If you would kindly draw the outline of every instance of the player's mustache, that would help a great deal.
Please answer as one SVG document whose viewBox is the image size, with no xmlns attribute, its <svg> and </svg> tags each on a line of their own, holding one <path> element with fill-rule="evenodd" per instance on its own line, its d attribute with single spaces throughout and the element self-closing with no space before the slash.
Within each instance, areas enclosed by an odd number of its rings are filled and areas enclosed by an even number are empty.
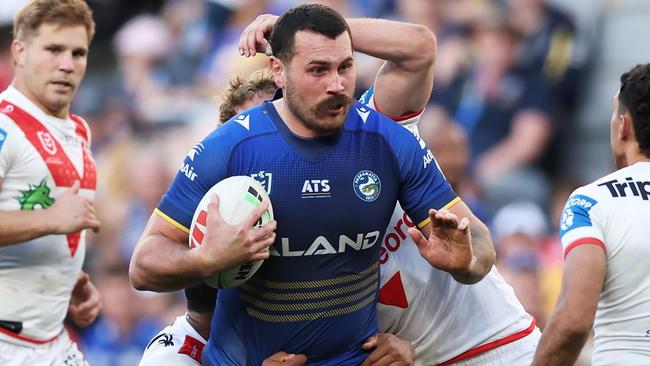
<svg viewBox="0 0 650 366">
<path fill-rule="evenodd" d="M 323 101 L 318 104 L 316 109 L 319 114 L 326 114 L 329 109 L 334 108 L 341 106 L 345 107 L 350 105 L 352 103 L 352 99 L 347 96 L 342 94 L 337 95 Z"/>
</svg>

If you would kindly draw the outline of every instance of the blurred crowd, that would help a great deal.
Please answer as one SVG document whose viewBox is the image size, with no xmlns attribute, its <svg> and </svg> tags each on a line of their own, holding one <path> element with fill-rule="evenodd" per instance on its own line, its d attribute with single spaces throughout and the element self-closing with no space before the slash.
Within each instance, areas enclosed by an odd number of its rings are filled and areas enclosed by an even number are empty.
<svg viewBox="0 0 650 366">
<path fill-rule="evenodd" d="M 618 85 L 618 75 L 635 64 L 650 61 L 650 45 L 643 39 L 650 29 L 650 1 L 640 0 L 321 0 L 348 17 L 381 17 L 423 24 L 434 31 L 439 41 L 434 90 L 421 123 L 421 133 L 454 188 L 468 205 L 490 226 L 498 256 L 498 268 L 541 327 L 554 304 L 560 287 L 563 256 L 557 233 L 560 215 L 567 196 L 574 188 L 612 170 L 608 136 L 612 96 Z M 293 0 L 184 0 L 114 1 L 88 0 L 98 23 L 98 34 L 91 48 L 89 70 L 72 109 L 90 122 L 99 174 L 96 208 L 103 229 L 90 237 L 86 267 L 103 297 L 102 317 L 88 329 L 73 331 L 92 365 L 135 365 L 151 336 L 185 310 L 183 294 L 137 293 L 128 282 L 128 264 L 135 244 L 148 218 L 192 144 L 218 125 L 219 95 L 234 75 L 244 76 L 265 65 L 266 56 L 240 57 L 237 48 L 240 31 L 260 13 L 280 13 L 298 3 Z M 3 0 L 0 23 L 0 85 L 3 89 L 11 81 L 10 40 L 11 9 L 17 9 L 24 0 Z M 370 86 L 381 62 L 358 54 L 358 95 Z"/>
</svg>

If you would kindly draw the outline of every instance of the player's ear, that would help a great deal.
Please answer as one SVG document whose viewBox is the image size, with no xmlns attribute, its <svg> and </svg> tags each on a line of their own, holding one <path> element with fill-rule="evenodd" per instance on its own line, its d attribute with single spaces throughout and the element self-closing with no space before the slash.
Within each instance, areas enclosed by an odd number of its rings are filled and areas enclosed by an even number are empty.
<svg viewBox="0 0 650 366">
<path fill-rule="evenodd" d="M 13 40 L 12 44 L 11 45 L 11 53 L 14 61 L 17 66 L 21 66 L 24 65 L 26 46 L 24 42 L 17 40 Z"/>
<path fill-rule="evenodd" d="M 277 87 L 281 89 L 285 87 L 285 78 L 286 74 L 285 71 L 285 67 L 281 60 L 274 56 L 269 57 L 269 69 L 272 71 L 273 79 Z"/>
<path fill-rule="evenodd" d="M 632 136 L 634 136 L 634 132 L 631 115 L 627 112 L 619 115 L 620 123 L 618 129 L 617 135 L 619 140 L 624 141 L 628 140 Z"/>
</svg>

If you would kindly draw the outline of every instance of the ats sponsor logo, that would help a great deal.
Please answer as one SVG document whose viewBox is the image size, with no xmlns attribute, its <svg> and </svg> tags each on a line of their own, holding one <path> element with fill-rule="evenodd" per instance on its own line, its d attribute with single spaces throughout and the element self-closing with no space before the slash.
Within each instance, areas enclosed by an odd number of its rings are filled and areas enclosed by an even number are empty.
<svg viewBox="0 0 650 366">
<path fill-rule="evenodd" d="M 264 171 L 259 171 L 259 172 L 251 174 L 250 176 L 254 179 L 258 181 L 260 183 L 267 193 L 269 195 L 271 194 L 272 184 L 272 173 Z"/>
<path fill-rule="evenodd" d="M 331 193 L 330 180 L 326 179 L 306 179 L 303 184 L 301 193 L 301 197 L 310 199 L 315 198 L 331 198 Z"/>
<path fill-rule="evenodd" d="M 298 250 L 291 248 L 291 243 L 289 238 L 281 238 L 281 245 L 278 251 L 274 245 L 270 249 L 270 254 L 274 256 L 292 257 L 305 256 L 321 255 L 343 253 L 347 250 L 352 250 L 359 251 L 371 248 L 377 243 L 380 234 L 379 230 L 366 233 L 360 233 L 352 237 L 340 234 L 337 241 L 331 241 L 324 236 L 319 236 L 313 240 L 306 250 Z"/>
<path fill-rule="evenodd" d="M 615 198 L 632 196 L 635 197 L 639 197 L 643 200 L 648 200 L 650 196 L 650 181 L 636 181 L 631 177 L 626 177 L 624 181 L 612 180 L 598 184 L 597 186 L 606 187 L 611 195 Z"/>
</svg>

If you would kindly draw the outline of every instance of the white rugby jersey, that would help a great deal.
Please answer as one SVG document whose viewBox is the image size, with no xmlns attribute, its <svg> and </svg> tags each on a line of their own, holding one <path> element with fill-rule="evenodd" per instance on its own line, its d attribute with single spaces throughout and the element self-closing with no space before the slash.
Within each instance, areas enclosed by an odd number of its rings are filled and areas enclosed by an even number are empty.
<svg viewBox="0 0 650 366">
<path fill-rule="evenodd" d="M 606 275 L 595 317 L 592 365 L 650 365 L 650 272 L 645 262 L 650 255 L 650 162 L 638 162 L 602 178 L 573 192 L 565 205 L 560 226 L 560 233 L 565 255 L 578 245 L 599 245 L 606 253 Z"/>
<path fill-rule="evenodd" d="M 25 210 L 38 210 L 47 208 L 77 180 L 81 182 L 80 194 L 93 200 L 96 184 L 95 164 L 89 152 L 90 131 L 86 123 L 76 116 L 71 116 L 66 120 L 47 115 L 14 87 L 10 87 L 0 94 L 0 176 L 4 179 L 0 192 L 0 210 L 6 211 Z M 85 255 L 85 232 L 79 232 L 66 235 L 49 235 L 19 244 L 0 247 L 0 340 L 22 345 L 35 345 L 47 343 L 57 337 L 61 333 L 72 290 L 78 278 Z"/>
<path fill-rule="evenodd" d="M 201 353 L 207 341 L 187 322 L 186 314 L 176 318 L 173 324 L 165 328 L 161 331 L 150 341 L 145 350 L 141 360 L 138 366 L 197 366 L 201 364 Z"/>
<path fill-rule="evenodd" d="M 407 233 L 407 228 L 414 225 L 398 203 L 381 244 L 380 265 L 380 292 L 378 300 L 379 329 L 410 341 L 415 349 L 415 365 L 429 366 L 442 364 L 447 365 L 477 355 L 521 338 L 533 332 L 536 321 L 523 308 L 512 289 L 500 275 L 495 267 L 477 284 L 465 285 L 458 282 L 448 273 L 434 268 L 420 255 L 417 246 Z M 393 119 L 419 137 L 417 126 L 422 112 Z M 378 110 L 374 101 L 374 88 L 370 88 L 360 99 L 367 105 Z M 451 202 L 448 206 L 455 204 L 458 199 Z"/>
</svg>

